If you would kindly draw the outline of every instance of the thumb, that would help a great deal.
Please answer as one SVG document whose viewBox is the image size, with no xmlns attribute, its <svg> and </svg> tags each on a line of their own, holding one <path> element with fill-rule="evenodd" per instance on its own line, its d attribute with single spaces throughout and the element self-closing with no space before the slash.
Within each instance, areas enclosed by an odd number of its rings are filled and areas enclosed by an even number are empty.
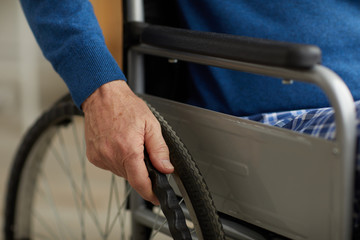
<svg viewBox="0 0 360 240">
<path fill-rule="evenodd" d="M 173 173 L 174 168 L 170 161 L 169 154 L 169 150 L 163 137 L 161 132 L 161 128 L 159 123 L 155 120 L 154 124 L 148 125 L 148 129 L 145 129 L 145 146 L 149 156 L 150 160 L 155 168 L 159 171 L 165 174 Z"/>
</svg>

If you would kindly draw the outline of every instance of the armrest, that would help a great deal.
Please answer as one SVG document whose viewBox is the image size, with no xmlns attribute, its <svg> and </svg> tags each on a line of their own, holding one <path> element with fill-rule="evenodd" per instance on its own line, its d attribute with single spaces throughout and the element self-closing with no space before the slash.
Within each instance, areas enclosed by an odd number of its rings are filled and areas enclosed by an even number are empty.
<svg viewBox="0 0 360 240">
<path fill-rule="evenodd" d="M 226 34 L 207 32 L 196 31 L 148 24 L 144 23 L 133 22 L 128 25 L 133 40 L 140 43 L 173 50 L 178 50 L 186 52 L 239 61 L 271 66 L 300 69 L 308 69 L 321 62 L 321 50 L 317 46 L 276 41 Z"/>
</svg>

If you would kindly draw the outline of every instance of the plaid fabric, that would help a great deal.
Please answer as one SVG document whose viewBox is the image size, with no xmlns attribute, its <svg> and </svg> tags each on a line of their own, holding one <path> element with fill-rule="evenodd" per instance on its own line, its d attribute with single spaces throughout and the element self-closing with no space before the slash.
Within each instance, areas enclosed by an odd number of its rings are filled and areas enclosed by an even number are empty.
<svg viewBox="0 0 360 240">
<path fill-rule="evenodd" d="M 255 116 L 244 117 L 247 119 L 257 121 L 265 124 L 284 128 L 295 131 L 330 140 L 335 140 L 335 133 L 336 129 L 335 124 L 334 112 L 332 108 L 321 108 L 319 109 L 312 109 L 293 111 L 270 113 L 254 115 Z M 355 186 L 354 209 L 354 224 L 353 239 L 360 239 L 360 101 L 355 102 L 357 119 L 357 143 L 356 166 Z"/>
<path fill-rule="evenodd" d="M 332 141 L 335 137 L 335 124 L 334 113 L 332 108 L 323 108 L 321 109 L 314 109 L 293 111 L 261 114 L 253 116 L 247 117 L 247 119 L 257 121 L 265 124 L 279 127 L 307 134 L 318 137 L 324 138 Z M 360 101 L 358 104 L 360 110 Z"/>
</svg>

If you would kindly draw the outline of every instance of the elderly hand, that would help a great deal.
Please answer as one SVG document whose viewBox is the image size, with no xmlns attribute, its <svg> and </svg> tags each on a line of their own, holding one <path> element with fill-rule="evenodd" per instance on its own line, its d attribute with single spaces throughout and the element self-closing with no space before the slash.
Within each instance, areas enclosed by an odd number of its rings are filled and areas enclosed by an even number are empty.
<svg viewBox="0 0 360 240">
<path fill-rule="evenodd" d="M 119 176 L 124 177 L 135 190 L 145 199 L 157 205 L 158 201 L 152 190 L 151 182 L 148 175 L 144 160 L 144 145 L 149 153 L 150 159 L 155 168 L 161 172 L 167 174 L 171 173 L 174 169 L 169 160 L 169 150 L 162 136 L 160 125 L 145 103 L 132 92 L 125 81 L 119 80 L 105 84 L 96 90 L 82 105 L 85 116 L 85 134 L 88 160 L 96 166 L 110 171 Z"/>
</svg>

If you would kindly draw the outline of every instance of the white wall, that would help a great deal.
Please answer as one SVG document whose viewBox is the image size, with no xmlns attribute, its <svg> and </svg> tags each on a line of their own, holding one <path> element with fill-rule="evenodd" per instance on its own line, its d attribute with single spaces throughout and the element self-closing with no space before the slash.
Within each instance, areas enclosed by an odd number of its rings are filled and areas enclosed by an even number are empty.
<svg viewBox="0 0 360 240">
<path fill-rule="evenodd" d="M 0 157 L 0 226 L 3 226 L 4 206 L 3 202 L 9 174 L 13 158 L 22 136 L 27 128 L 44 109 L 50 106 L 59 97 L 67 91 L 65 85 L 42 55 L 27 24 L 20 7 L 19 0 L 0 0 Z M 0 239 L 3 237 L 1 232 Z"/>
<path fill-rule="evenodd" d="M 0 116 L 7 117 L 12 117 L 14 121 L 18 121 L 22 128 L 26 128 L 43 110 L 51 105 L 55 100 L 66 92 L 66 87 L 60 78 L 54 71 L 49 63 L 44 58 L 39 48 L 36 43 L 23 14 L 18 0 L 0 0 Z"/>
</svg>

